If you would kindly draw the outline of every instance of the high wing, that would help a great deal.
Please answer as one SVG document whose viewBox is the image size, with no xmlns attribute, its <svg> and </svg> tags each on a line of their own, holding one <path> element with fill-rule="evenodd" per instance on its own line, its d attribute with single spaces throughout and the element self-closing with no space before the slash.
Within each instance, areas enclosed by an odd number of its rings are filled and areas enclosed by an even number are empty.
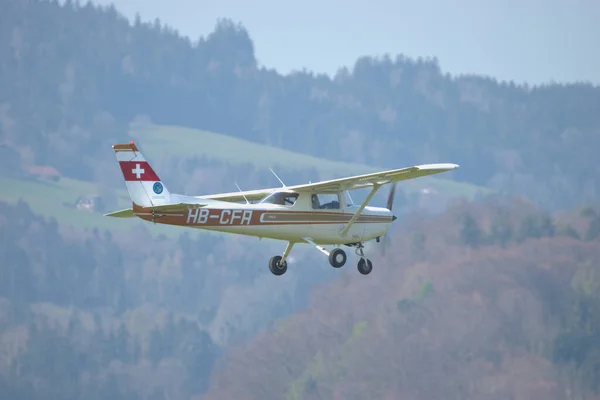
<svg viewBox="0 0 600 400">
<path fill-rule="evenodd" d="M 448 171 L 458 168 L 457 164 L 442 163 L 438 164 L 428 164 L 399 169 L 385 171 L 331 180 L 308 184 L 298 185 L 287 188 L 293 190 L 335 191 L 350 190 L 371 187 L 376 184 L 380 185 L 412 179 Z"/>
<path fill-rule="evenodd" d="M 333 191 L 352 190 L 417 178 L 457 169 L 460 165 L 449 163 L 438 163 L 436 164 L 427 164 L 404 168 L 349 177 L 306 184 L 285 187 L 285 189 L 297 191 L 297 190 L 320 191 L 324 192 Z M 198 197 L 201 198 L 233 202 L 245 201 L 244 196 L 250 201 L 260 200 L 274 191 L 283 189 L 281 187 L 274 188 L 217 194 Z"/>
</svg>

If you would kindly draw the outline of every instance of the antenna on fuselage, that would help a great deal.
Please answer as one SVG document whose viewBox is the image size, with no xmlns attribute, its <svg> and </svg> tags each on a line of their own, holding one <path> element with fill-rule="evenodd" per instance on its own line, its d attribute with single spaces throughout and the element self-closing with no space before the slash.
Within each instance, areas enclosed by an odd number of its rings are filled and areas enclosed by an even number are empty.
<svg viewBox="0 0 600 400">
<path fill-rule="evenodd" d="M 242 195 L 246 202 L 246 204 L 250 204 L 250 203 L 239 186 L 238 185 L 236 181 L 235 184 L 238 189 Z"/>
<path fill-rule="evenodd" d="M 286 186 L 284 183 L 277 175 L 273 170 L 272 168 L 269 168 L 270 170 L 279 181 L 282 185 L 283 187 L 287 187 Z"/>
</svg>

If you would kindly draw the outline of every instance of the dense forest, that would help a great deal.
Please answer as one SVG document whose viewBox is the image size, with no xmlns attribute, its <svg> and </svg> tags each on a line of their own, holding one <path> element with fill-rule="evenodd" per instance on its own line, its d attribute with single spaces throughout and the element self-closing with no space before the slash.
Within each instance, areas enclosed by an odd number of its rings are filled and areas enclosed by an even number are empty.
<svg viewBox="0 0 600 400">
<path fill-rule="evenodd" d="M 0 274 L 0 397 L 15 399 L 56 398 L 127 398 L 157 394 L 161 399 L 165 393 L 177 398 L 202 393 L 206 386 L 214 360 L 230 345 L 240 342 L 277 319 L 305 306 L 311 285 L 324 280 L 335 271 L 316 261 L 317 254 L 307 253 L 302 271 L 292 271 L 282 280 L 264 279 L 269 273 L 262 252 L 247 252 L 246 248 L 255 243 L 252 239 L 203 236 L 195 238 L 183 233 L 178 239 L 150 236 L 146 229 L 118 234 L 107 232 L 61 229 L 56 220 L 46 220 L 36 216 L 25 203 L 10 205 L 0 202 L 0 257 L 3 261 Z"/>
<path fill-rule="evenodd" d="M 244 252 L 244 244 L 221 238 L 195 240 L 183 235 L 179 239 L 151 238 L 139 231 L 134 238 L 95 232 L 60 231 L 56 221 L 37 218 L 25 204 L 0 205 L 2 227 L 0 285 L 0 393 L 11 399 L 66 398 L 188 398 L 208 392 L 208 398 L 420 398 L 510 398 L 521 392 L 537 398 L 561 398 L 567 389 L 577 398 L 599 398 L 600 308 L 598 265 L 600 258 L 600 209 L 579 209 L 554 218 L 525 202 L 495 200 L 458 204 L 436 218 L 413 214 L 393 237 L 385 257 L 372 253 L 378 270 L 366 279 L 348 267 L 330 284 L 311 293 L 308 278 L 333 269 L 314 258 L 304 260 L 301 271 L 291 271 L 284 281 L 267 278 L 260 253 Z M 209 255 L 201 250 L 208 245 L 216 250 Z M 214 255 L 226 250 L 227 256 L 216 260 Z"/>
<path fill-rule="evenodd" d="M 0 178 L 4 185 L 0 196 L 0 397 L 14 399 L 129 398 L 490 398 L 600 398 L 600 252 L 600 208 L 600 177 L 596 154 L 600 146 L 600 87 L 582 83 L 529 87 L 477 76 L 448 76 L 435 59 L 410 59 L 403 56 L 365 57 L 332 78 L 305 71 L 284 75 L 257 65 L 250 31 L 227 20 L 219 21 L 211 35 L 191 40 L 159 22 L 128 21 L 115 10 L 72 1 L 4 0 L 0 14 Z M 283 250 L 280 242 L 184 232 L 175 237 L 155 236 L 151 224 L 116 230 L 74 228 L 70 218 L 43 218 L 28 202 L 1 201 L 17 180 L 31 180 L 31 168 L 49 168 L 61 177 L 94 183 L 104 194 L 124 187 L 110 144 L 130 140 L 129 128 L 152 123 L 197 128 L 333 160 L 354 162 L 381 167 L 404 167 L 415 163 L 454 162 L 462 166 L 451 178 L 493 189 L 496 194 L 468 203 L 434 197 L 426 202 L 398 193 L 398 216 L 385 256 L 375 247 L 368 248 L 377 269 L 364 278 L 351 266 L 336 271 L 312 248 L 294 250 L 289 272 L 278 280 L 269 274 L 265 260 Z M 271 185 L 269 172 L 195 157 L 183 159 L 167 154 L 155 163 L 178 187 L 200 192 L 230 191 L 234 178 L 244 176 L 246 188 Z M 296 173 L 299 180 L 315 179 L 315 169 Z"/>
</svg>

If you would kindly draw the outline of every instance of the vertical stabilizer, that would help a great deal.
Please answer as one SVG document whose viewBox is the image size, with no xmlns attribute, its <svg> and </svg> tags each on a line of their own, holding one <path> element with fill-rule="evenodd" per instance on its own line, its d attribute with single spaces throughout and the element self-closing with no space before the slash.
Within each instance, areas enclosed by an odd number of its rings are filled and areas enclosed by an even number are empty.
<svg viewBox="0 0 600 400">
<path fill-rule="evenodd" d="M 148 207 L 164 205 L 170 203 L 170 193 L 167 188 L 146 160 L 133 141 L 128 144 L 116 144 L 112 146 L 123 175 L 131 200 L 136 205 L 144 207 Z"/>
</svg>

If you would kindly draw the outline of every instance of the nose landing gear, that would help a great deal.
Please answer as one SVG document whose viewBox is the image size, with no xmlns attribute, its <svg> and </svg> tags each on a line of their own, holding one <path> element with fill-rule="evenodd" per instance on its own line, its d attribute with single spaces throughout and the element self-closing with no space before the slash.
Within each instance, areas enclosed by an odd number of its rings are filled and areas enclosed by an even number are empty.
<svg viewBox="0 0 600 400">
<path fill-rule="evenodd" d="M 357 267 L 358 271 L 363 275 L 367 275 L 371 273 L 373 268 L 372 262 L 368 259 L 365 257 L 363 249 L 364 248 L 364 244 L 359 242 L 356 246 L 356 253 L 360 258 L 359 263 L 358 261 Z"/>
</svg>

